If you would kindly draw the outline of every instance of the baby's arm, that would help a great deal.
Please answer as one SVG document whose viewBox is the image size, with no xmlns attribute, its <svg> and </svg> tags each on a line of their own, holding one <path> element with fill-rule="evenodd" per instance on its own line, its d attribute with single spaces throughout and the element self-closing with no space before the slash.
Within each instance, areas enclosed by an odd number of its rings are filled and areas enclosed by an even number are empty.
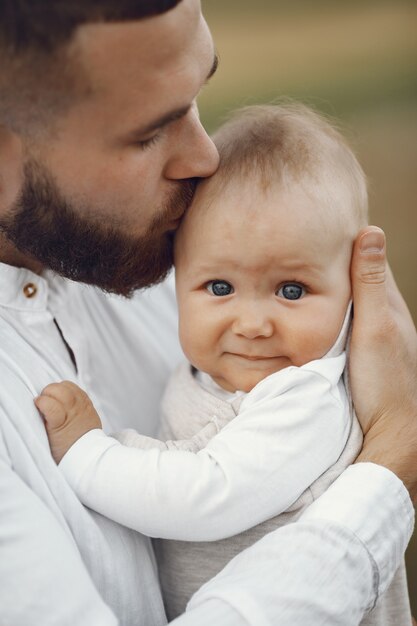
<svg viewBox="0 0 417 626">
<path fill-rule="evenodd" d="M 83 503 L 107 517 L 150 536 L 195 541 L 216 540 L 239 533 L 287 509 L 312 482 L 337 460 L 345 444 L 349 429 L 337 392 L 337 382 L 343 370 L 344 358 L 337 357 L 327 364 L 328 378 L 317 371 L 297 368 L 295 380 L 288 369 L 266 379 L 249 394 L 242 404 L 242 413 L 224 428 L 197 454 L 181 451 L 143 450 L 125 447 L 99 430 L 92 430 L 80 438 L 61 461 L 60 467 Z"/>
<path fill-rule="evenodd" d="M 206 446 L 211 439 L 219 432 L 220 428 L 216 417 L 210 421 L 194 435 L 188 439 L 162 441 L 162 440 L 143 435 L 132 429 L 128 429 L 124 430 L 119 433 L 112 433 L 111 436 L 125 446 L 142 449 L 143 450 L 155 448 L 160 450 L 185 451 L 196 453 Z"/>
<path fill-rule="evenodd" d="M 39 397 L 35 399 L 35 403 L 45 420 L 45 425 L 53 458 L 58 465 L 65 454 L 74 443 L 89 431 L 102 428 L 101 420 L 90 398 L 80 387 L 69 381 L 50 384 L 44 389 Z M 213 420 L 188 440 L 172 441 L 164 441 L 143 435 L 131 429 L 126 430 L 112 436 L 124 445 L 142 449 L 176 450 L 180 449 L 195 453 L 202 449 L 219 430 L 217 423 Z"/>
</svg>

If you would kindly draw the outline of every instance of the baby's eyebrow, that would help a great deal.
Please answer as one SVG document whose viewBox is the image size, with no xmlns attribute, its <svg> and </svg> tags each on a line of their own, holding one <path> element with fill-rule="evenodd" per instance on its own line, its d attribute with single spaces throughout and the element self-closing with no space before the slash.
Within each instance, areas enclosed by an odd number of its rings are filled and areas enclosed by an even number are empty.
<svg viewBox="0 0 417 626">
<path fill-rule="evenodd" d="M 307 262 L 302 262 L 296 261 L 292 262 L 288 261 L 283 263 L 281 267 L 285 270 L 290 271 L 297 271 L 309 273 L 321 273 L 323 270 L 323 266 L 317 263 Z"/>
</svg>

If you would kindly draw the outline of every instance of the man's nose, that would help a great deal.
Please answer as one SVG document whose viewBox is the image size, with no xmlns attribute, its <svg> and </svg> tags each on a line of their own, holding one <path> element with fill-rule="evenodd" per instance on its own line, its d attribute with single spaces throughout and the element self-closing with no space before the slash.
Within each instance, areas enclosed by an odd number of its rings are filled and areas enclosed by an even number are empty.
<svg viewBox="0 0 417 626">
<path fill-rule="evenodd" d="M 211 139 L 206 132 L 200 121 L 197 109 L 193 107 L 184 119 L 180 129 L 177 135 L 177 142 L 169 159 L 165 167 L 164 174 L 167 179 L 174 180 L 178 180 L 190 178 L 204 178 L 212 175 L 216 170 L 219 163 L 219 157 L 217 149 Z"/>
<path fill-rule="evenodd" d="M 232 327 L 233 332 L 248 339 L 253 339 L 263 337 L 271 337 L 274 331 L 274 326 L 273 321 L 269 315 L 259 307 L 250 307 L 248 306 L 245 311 L 245 307 L 236 315 Z"/>
</svg>

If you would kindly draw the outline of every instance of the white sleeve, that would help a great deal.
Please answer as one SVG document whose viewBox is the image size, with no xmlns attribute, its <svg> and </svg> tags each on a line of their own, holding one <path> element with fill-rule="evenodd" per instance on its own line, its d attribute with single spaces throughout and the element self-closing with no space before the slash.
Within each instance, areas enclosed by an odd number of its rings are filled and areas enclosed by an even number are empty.
<svg viewBox="0 0 417 626">
<path fill-rule="evenodd" d="M 178 440 L 170 440 L 164 441 L 143 435 L 132 429 L 126 429 L 118 433 L 111 434 L 111 436 L 125 446 L 143 449 L 148 449 L 157 448 L 161 450 L 185 450 L 191 452 L 196 453 L 206 446 L 211 439 L 218 433 L 220 429 L 215 418 L 188 439 Z"/>
<path fill-rule="evenodd" d="M 365 612 L 372 608 L 380 595 L 387 589 L 402 559 L 413 530 L 414 512 L 408 493 L 398 478 L 387 469 L 373 464 L 358 464 L 348 468 L 323 495 L 314 502 L 297 522 L 274 531 L 233 559 L 220 574 L 203 586 L 190 601 L 185 614 L 174 621 L 175 626 L 210 626 L 215 623 L 225 626 L 320 626 L 324 624 L 347 626 L 359 624 Z"/>
<path fill-rule="evenodd" d="M 118 621 L 99 595 L 84 565 L 73 541 L 42 501 L 19 477 L 13 470 L 12 465 L 0 442 L 0 624 L 11 625 L 41 624 L 45 626 L 60 626 L 64 624 L 116 626 Z"/>
<path fill-rule="evenodd" d="M 262 381 L 266 389 L 257 389 L 252 398 L 248 396 L 241 414 L 233 420 L 197 454 L 181 451 L 142 450 L 125 447 L 99 430 L 91 431 L 78 440 L 62 459 L 60 466 L 70 484 L 85 505 L 118 522 L 152 537 L 196 541 L 216 540 L 239 533 L 287 509 L 312 482 L 337 460 L 345 444 L 349 428 L 348 420 L 344 419 L 344 407 L 331 380 L 314 370 L 299 368 L 288 368 Z M 335 381 L 337 377 L 334 365 L 331 369 Z"/>
</svg>

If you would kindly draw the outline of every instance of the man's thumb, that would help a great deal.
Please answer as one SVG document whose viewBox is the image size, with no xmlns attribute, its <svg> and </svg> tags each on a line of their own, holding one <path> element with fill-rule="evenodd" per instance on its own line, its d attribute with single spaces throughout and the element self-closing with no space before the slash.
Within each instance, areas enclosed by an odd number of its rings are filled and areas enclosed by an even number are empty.
<svg viewBox="0 0 417 626">
<path fill-rule="evenodd" d="M 370 226 L 359 233 L 354 244 L 351 267 L 351 275 L 355 317 L 369 320 L 380 313 L 381 309 L 385 309 L 388 303 L 387 299 L 386 278 L 387 273 L 385 237 L 384 233 L 379 227 Z"/>
</svg>

